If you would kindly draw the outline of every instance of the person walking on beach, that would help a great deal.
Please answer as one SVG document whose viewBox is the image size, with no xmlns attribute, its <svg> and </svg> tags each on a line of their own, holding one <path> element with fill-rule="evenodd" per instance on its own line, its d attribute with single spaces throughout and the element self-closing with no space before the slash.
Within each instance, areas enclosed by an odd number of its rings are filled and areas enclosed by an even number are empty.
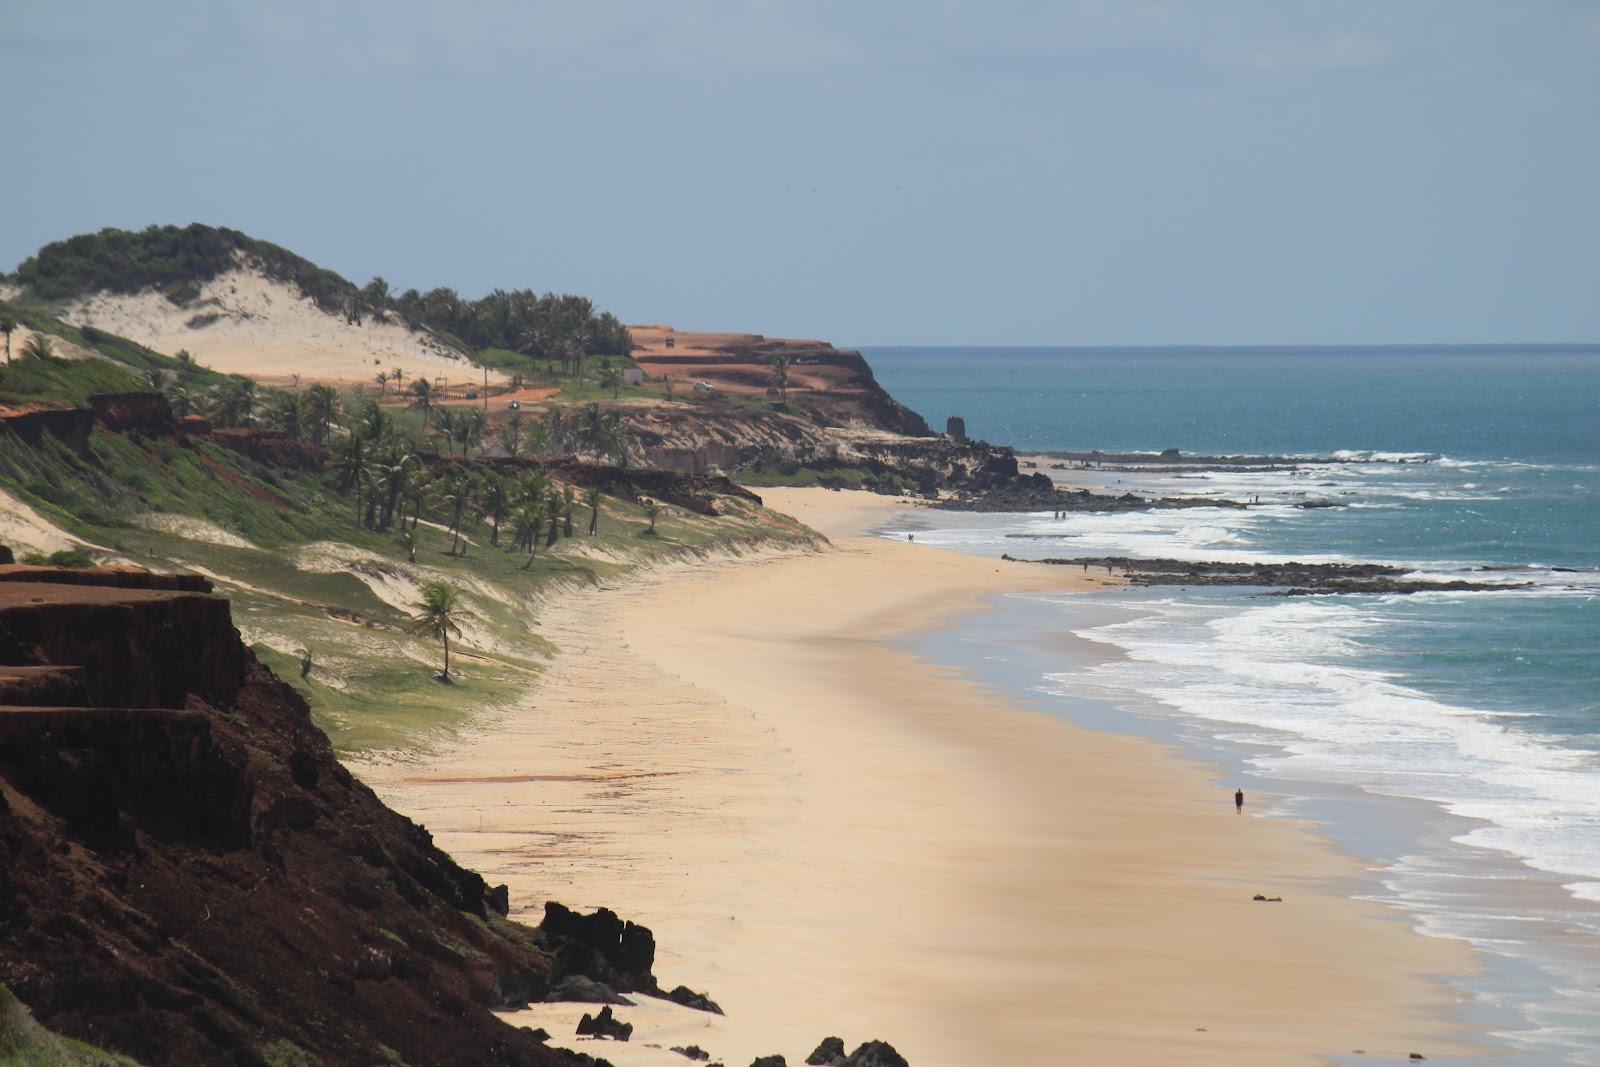
<svg viewBox="0 0 1600 1067">
<path fill-rule="evenodd" d="M 1234 796 L 1234 800 L 1236 808 L 1236 814 L 1242 814 L 1242 809 L 1244 805 L 1244 795 L 1242 789 L 1236 789 Z"/>
</svg>

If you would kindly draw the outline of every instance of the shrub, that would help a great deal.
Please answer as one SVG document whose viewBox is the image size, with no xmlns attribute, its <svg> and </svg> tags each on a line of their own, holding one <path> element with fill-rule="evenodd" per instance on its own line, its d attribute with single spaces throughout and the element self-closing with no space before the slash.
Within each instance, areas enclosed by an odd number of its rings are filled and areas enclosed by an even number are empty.
<svg viewBox="0 0 1600 1067">
<path fill-rule="evenodd" d="M 22 558 L 22 563 L 38 566 L 51 566 L 74 569 L 81 569 L 95 566 L 94 560 L 80 550 L 58 550 L 47 555 L 39 553 L 27 553 Z"/>
</svg>

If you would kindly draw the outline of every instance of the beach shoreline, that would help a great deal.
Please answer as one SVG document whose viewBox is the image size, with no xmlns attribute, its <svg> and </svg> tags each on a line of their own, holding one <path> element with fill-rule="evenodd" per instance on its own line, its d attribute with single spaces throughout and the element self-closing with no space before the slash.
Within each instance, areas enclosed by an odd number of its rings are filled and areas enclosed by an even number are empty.
<svg viewBox="0 0 1600 1067">
<path fill-rule="evenodd" d="M 867 494 L 772 489 L 763 496 L 834 539 L 830 550 L 678 566 L 549 606 L 538 628 L 563 651 L 531 698 L 425 762 L 368 763 L 357 769 L 393 807 L 424 823 L 459 861 L 510 887 L 513 917 L 536 921 L 545 898 L 584 908 L 606 905 L 656 931 L 658 978 L 707 992 L 729 1013 L 721 1018 L 649 1001 L 618 1013 L 639 1028 L 627 1046 L 566 1040 L 583 1005 L 545 1005 L 507 1017 L 623 1066 L 684 1062 L 666 1046 L 698 1044 L 729 1065 L 779 1051 L 797 1063 L 824 1035 L 891 1041 L 916 1066 L 986 1062 L 1314 1063 L 1361 1048 L 1376 1058 L 1469 1052 L 1469 1033 L 1450 1013 L 1458 994 L 1426 976 L 1470 974 L 1477 964 L 1466 945 L 1421 937 L 1381 905 L 1349 897 L 1365 871 L 1298 822 L 1236 816 L 1212 769 L 1152 740 L 1082 730 L 912 654 L 904 639 L 980 609 L 994 593 L 1080 589 L 1104 577 L 1033 569 L 862 535 L 891 516 L 896 501 Z"/>
</svg>

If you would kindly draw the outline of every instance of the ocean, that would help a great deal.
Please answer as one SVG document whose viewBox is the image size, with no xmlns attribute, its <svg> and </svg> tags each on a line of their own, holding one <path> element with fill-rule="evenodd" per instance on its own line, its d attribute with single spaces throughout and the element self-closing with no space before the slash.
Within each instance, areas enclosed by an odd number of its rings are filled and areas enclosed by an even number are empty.
<svg viewBox="0 0 1600 1067">
<path fill-rule="evenodd" d="M 1282 814 L 1311 819 L 1374 872 L 1370 891 L 1430 935 L 1463 938 L 1480 948 L 1487 974 L 1462 983 L 1463 1013 L 1518 1053 L 1511 1062 L 1600 1064 L 1600 346 L 1228 349 L 865 348 L 883 386 L 942 430 L 947 416 L 962 415 L 970 435 L 1030 452 L 1103 450 L 1299 456 L 1329 460 L 1293 471 L 1146 473 L 1045 469 L 1060 479 L 1106 491 L 1260 501 L 1262 506 L 1094 515 L 919 513 L 884 534 L 977 553 L 1027 558 L 1120 555 L 1208 560 L 1370 561 L 1400 564 L 1421 576 L 1507 582 L 1508 591 L 1283 598 L 1240 589 L 1160 587 L 1081 596 L 1006 597 L 992 612 L 924 648 L 1050 709 L 1093 726 L 1147 732 L 1191 747 Z M 1047 653 L 1050 643 L 1015 639 L 1054 630 L 1076 636 L 1085 654 Z"/>
</svg>

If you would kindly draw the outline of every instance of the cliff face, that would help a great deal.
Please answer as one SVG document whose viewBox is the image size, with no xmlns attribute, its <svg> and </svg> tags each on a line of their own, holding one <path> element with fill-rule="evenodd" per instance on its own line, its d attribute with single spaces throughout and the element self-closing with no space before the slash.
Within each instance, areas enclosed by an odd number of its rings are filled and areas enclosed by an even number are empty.
<svg viewBox="0 0 1600 1067">
<path fill-rule="evenodd" d="M 816 472 L 852 471 L 865 487 L 897 492 L 909 489 L 929 493 L 941 488 L 972 493 L 1010 484 L 1019 474 L 1012 450 L 939 436 L 911 436 L 827 426 L 802 415 L 772 410 L 725 411 L 710 406 L 676 405 L 624 409 L 646 463 L 671 470 L 702 472 L 712 469 L 790 476 L 804 467 Z"/>
<path fill-rule="evenodd" d="M 766 395 L 775 390 L 773 368 L 779 357 L 787 363 L 787 385 L 783 392 L 786 403 L 819 425 L 850 425 L 913 436 L 927 436 L 930 432 L 923 418 L 893 399 L 878 383 L 866 359 L 858 351 L 838 349 L 823 341 L 769 338 L 759 334 L 720 334 L 679 331 L 667 326 L 630 326 L 635 345 L 632 357 L 651 376 L 666 376 L 690 389 L 695 382 L 706 382 L 719 391 L 734 395 Z"/>
<path fill-rule="evenodd" d="M 489 1013 L 544 995 L 553 965 L 528 932 L 494 915 L 483 879 L 453 863 L 421 828 L 387 809 L 340 765 L 297 694 L 255 661 L 233 631 L 226 600 L 198 589 L 141 587 L 136 572 L 7 570 L 0 582 L 0 865 L 0 977 L 48 1028 L 154 1064 L 295 1062 L 296 1049 L 328 1063 L 559 1064 L 577 1062 Z"/>
</svg>

